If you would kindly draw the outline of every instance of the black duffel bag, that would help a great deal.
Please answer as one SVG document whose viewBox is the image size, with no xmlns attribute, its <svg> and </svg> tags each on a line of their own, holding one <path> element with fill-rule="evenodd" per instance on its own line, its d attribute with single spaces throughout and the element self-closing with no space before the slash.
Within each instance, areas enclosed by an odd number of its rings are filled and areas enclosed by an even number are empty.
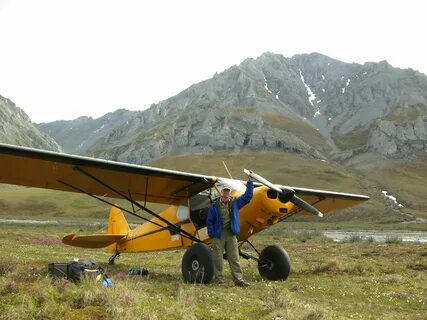
<svg viewBox="0 0 427 320">
<path fill-rule="evenodd" d="M 68 263 L 52 263 L 48 265 L 48 270 L 50 275 L 55 278 L 62 277 L 60 278 L 65 278 L 74 282 L 80 282 L 83 277 L 91 277 L 95 278 L 102 274 L 104 281 L 107 277 L 102 267 L 99 266 L 94 260 L 85 261 L 74 260 Z"/>
</svg>

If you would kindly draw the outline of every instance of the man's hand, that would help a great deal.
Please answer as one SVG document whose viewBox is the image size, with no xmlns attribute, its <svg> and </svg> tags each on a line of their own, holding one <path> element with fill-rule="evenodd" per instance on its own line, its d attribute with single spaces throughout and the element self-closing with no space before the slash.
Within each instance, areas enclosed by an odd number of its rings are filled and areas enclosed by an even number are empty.
<svg viewBox="0 0 427 320">
<path fill-rule="evenodd" d="M 251 175 L 252 173 L 253 172 L 247 169 L 245 169 L 243 170 L 246 175 L 247 175 L 249 180 L 252 179 Z"/>
<path fill-rule="evenodd" d="M 244 169 L 245 174 L 247 174 L 248 178 L 247 177 L 247 182 L 254 181 L 256 180 L 254 179 L 253 179 L 251 175 L 251 171 L 250 170 Z"/>
</svg>

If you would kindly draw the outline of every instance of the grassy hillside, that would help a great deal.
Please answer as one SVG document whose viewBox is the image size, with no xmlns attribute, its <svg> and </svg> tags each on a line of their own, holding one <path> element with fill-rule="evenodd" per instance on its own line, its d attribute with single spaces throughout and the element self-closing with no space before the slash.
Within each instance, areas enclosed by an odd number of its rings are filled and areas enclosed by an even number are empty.
<svg viewBox="0 0 427 320">
<path fill-rule="evenodd" d="M 237 179 L 247 179 L 242 168 L 247 168 L 256 172 L 275 183 L 311 188 L 316 188 L 359 193 L 363 191 L 357 182 L 354 175 L 350 174 L 342 167 L 338 165 L 317 160 L 294 154 L 278 152 L 254 152 L 250 153 L 229 154 L 193 155 L 176 156 L 165 158 L 152 162 L 150 165 L 161 167 L 165 167 L 178 170 L 194 172 L 210 175 L 224 177 L 229 177 L 222 163 L 224 161 L 233 177 Z"/>
<path fill-rule="evenodd" d="M 331 148 L 329 144 L 325 141 L 325 137 L 320 134 L 317 130 L 308 124 L 299 120 L 296 120 L 279 114 L 269 113 L 264 113 L 262 116 L 263 121 L 268 124 L 275 128 L 281 129 L 286 131 L 294 135 L 302 140 L 308 144 L 308 145 L 313 146 L 327 156 L 331 152 Z"/>
<path fill-rule="evenodd" d="M 410 196 L 414 181 L 401 176 L 394 178 L 381 179 L 382 174 L 395 175 L 394 167 L 400 168 L 401 163 L 397 162 L 392 166 L 387 167 L 391 172 L 383 173 L 379 170 L 374 176 L 375 168 L 381 164 L 381 159 L 369 162 L 369 168 L 355 167 L 358 162 L 346 167 L 336 163 L 321 161 L 304 157 L 300 155 L 275 152 L 259 152 L 257 153 L 227 154 L 180 156 L 171 157 L 155 161 L 153 165 L 181 170 L 188 168 L 194 168 L 193 172 L 197 172 L 219 176 L 227 177 L 228 175 L 222 163 L 224 160 L 234 178 L 246 179 L 242 168 L 251 169 L 273 182 L 290 186 L 310 188 L 352 193 L 364 194 L 370 196 L 371 200 L 356 207 L 331 214 L 323 219 L 307 218 L 293 220 L 331 224 L 338 223 L 343 226 L 354 227 L 354 223 L 367 227 L 385 223 L 390 224 L 398 223 L 413 219 L 408 213 L 415 216 L 422 216 L 427 206 L 423 206 L 423 202 L 414 199 L 415 203 L 420 204 L 421 210 L 414 210 L 408 201 L 408 207 L 402 208 L 396 208 L 382 195 L 381 190 L 393 190 L 394 181 L 399 182 L 406 195 Z M 397 170 L 409 176 L 414 177 L 418 175 L 427 179 L 427 170 L 419 169 L 418 163 L 407 162 L 406 169 Z M 419 184 L 414 188 L 418 188 L 417 194 L 422 193 L 427 194 L 427 186 Z M 390 185 L 380 181 L 390 181 Z M 400 193 L 396 194 L 400 200 Z M 386 185 L 390 189 L 384 189 Z"/>
<path fill-rule="evenodd" d="M 30 188 L 10 186 L 9 187 L 0 189 L 0 206 L 2 215 L 18 217 L 31 216 L 35 218 L 42 217 L 56 217 L 61 218 L 74 217 L 78 217 L 82 216 L 90 218 L 100 218 L 105 216 L 105 210 L 106 206 L 102 205 L 92 198 L 79 194 L 56 191 L 34 188 Z"/>
<path fill-rule="evenodd" d="M 48 218 L 49 219 L 73 222 L 87 222 L 94 221 L 107 222 L 110 206 L 83 194 L 64 192 L 44 189 L 5 185 L 0 185 L 0 218 L 17 219 L 33 219 L 40 220 Z M 131 210 L 131 206 L 124 201 L 117 199 L 107 199 L 107 200 Z M 129 221 L 134 222 L 139 222 L 138 218 L 129 217 Z"/>
<path fill-rule="evenodd" d="M 377 155 L 370 154 L 366 154 L 360 157 L 356 157 L 347 163 L 348 167 L 354 170 L 365 177 L 364 182 L 365 186 L 374 190 L 373 185 L 377 189 L 373 196 L 384 199 L 384 196 L 380 193 L 384 190 L 396 197 L 398 202 L 404 206 L 402 211 L 417 217 L 427 218 L 427 199 L 425 195 L 427 194 L 427 157 L 424 156 L 412 161 L 392 160 L 383 158 Z M 396 211 L 396 207 L 392 205 L 391 201 L 386 201 L 389 208 Z"/>
</svg>

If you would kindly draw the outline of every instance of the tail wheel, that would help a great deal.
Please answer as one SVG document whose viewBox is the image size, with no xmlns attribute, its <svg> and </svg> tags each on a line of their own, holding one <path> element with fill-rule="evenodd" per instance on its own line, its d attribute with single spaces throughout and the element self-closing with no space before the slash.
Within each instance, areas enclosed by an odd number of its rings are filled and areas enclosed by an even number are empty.
<svg viewBox="0 0 427 320">
<path fill-rule="evenodd" d="M 258 267 L 259 273 L 262 278 L 269 280 L 281 280 L 283 281 L 287 279 L 289 275 L 291 267 L 290 259 L 286 251 L 281 247 L 277 245 L 268 246 L 262 250 L 258 263 Z"/>
<path fill-rule="evenodd" d="M 189 247 L 186 251 L 183 257 L 182 262 L 182 271 L 184 282 L 195 283 L 208 283 L 212 280 L 213 276 L 213 266 L 212 251 L 206 244 L 202 243 L 196 243 Z"/>
</svg>

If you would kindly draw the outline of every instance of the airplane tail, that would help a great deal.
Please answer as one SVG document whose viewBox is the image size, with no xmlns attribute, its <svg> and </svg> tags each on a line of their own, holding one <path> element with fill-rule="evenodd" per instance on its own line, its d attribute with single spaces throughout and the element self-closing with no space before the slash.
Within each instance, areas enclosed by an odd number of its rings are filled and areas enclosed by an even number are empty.
<svg viewBox="0 0 427 320">
<path fill-rule="evenodd" d="M 69 245 L 78 247 L 89 248 L 101 248 L 108 247 L 108 251 L 113 252 L 117 252 L 117 242 L 126 238 L 127 235 L 130 230 L 128 223 L 126 220 L 122 211 L 114 207 L 112 207 L 110 211 L 108 230 L 107 234 L 96 234 L 84 235 L 70 234 L 65 236 L 62 240 L 63 243 Z"/>
<path fill-rule="evenodd" d="M 109 222 L 107 232 L 109 234 L 127 234 L 130 230 L 129 224 L 128 223 L 122 211 L 119 209 L 115 207 L 111 207 L 110 211 Z M 111 252 L 117 252 L 117 242 L 114 243 L 108 246 L 108 251 Z"/>
<path fill-rule="evenodd" d="M 108 234 L 127 234 L 130 230 L 130 228 L 126 219 L 122 211 L 116 207 L 112 207 L 110 210 L 108 229 Z"/>
</svg>

